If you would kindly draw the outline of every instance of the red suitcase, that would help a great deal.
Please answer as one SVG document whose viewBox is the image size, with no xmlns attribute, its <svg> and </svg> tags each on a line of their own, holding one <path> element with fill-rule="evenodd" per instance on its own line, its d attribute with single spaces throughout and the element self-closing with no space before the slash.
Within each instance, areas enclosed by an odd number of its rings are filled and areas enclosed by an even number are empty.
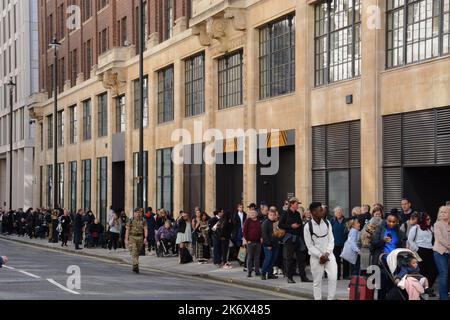
<svg viewBox="0 0 450 320">
<path fill-rule="evenodd" d="M 351 278 L 349 288 L 350 286 L 349 300 L 374 300 L 374 289 L 369 289 L 367 286 L 367 280 L 365 277 L 361 276 L 355 276 Z"/>
</svg>

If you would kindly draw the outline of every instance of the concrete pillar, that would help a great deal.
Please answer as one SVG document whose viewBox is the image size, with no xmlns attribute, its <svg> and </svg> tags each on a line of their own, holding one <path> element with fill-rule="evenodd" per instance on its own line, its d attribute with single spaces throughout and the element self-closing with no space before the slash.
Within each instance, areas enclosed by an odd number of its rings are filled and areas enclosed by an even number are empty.
<svg viewBox="0 0 450 320">
<path fill-rule="evenodd" d="M 296 51 L 297 49 L 296 59 L 299 63 L 296 63 L 296 101 L 298 101 L 299 119 L 295 134 L 295 142 L 296 146 L 295 157 L 295 164 L 296 170 L 295 174 L 296 188 L 296 196 L 301 199 L 305 207 L 311 202 L 312 196 L 312 160 L 311 125 L 310 116 L 311 112 L 310 97 L 310 93 L 312 82 L 311 72 L 304 66 L 314 66 L 313 40 L 314 36 L 314 7 L 310 5 L 305 1 L 297 1 L 296 12 Z"/>
<path fill-rule="evenodd" d="M 384 44 L 384 25 L 381 21 L 377 27 L 376 18 L 377 10 L 384 13 L 384 5 L 385 1 L 377 0 L 368 0 L 360 2 L 362 6 L 361 10 L 362 20 L 361 26 L 362 34 L 362 63 L 361 68 L 362 72 L 361 76 L 363 84 L 361 94 L 362 107 L 361 108 L 361 174 L 361 198 L 363 203 L 375 203 L 382 200 L 382 173 L 381 166 L 382 160 L 381 145 L 381 125 L 380 100 L 378 95 L 379 81 L 379 73 L 383 68 Z"/>
<path fill-rule="evenodd" d="M 250 28 L 246 31 L 247 43 L 247 50 L 244 50 L 244 74 L 244 90 L 246 90 L 247 94 L 246 108 L 244 114 L 244 125 L 246 130 L 255 128 L 255 100 L 258 99 L 258 74 L 259 70 L 258 59 L 258 30 Z M 243 170 L 244 174 L 243 180 L 244 186 L 243 190 L 244 196 L 244 204 L 248 204 L 257 200 L 257 168 L 256 164 L 250 162 L 250 151 L 248 138 L 246 140 L 245 147 L 244 166 Z"/>
<path fill-rule="evenodd" d="M 215 62 L 210 55 L 210 51 L 206 49 L 205 56 L 205 116 L 204 129 L 205 131 L 211 128 L 215 128 L 215 123 L 214 96 L 214 92 L 217 88 L 214 86 Z M 215 164 L 205 164 L 205 192 L 204 196 L 205 202 L 205 208 L 206 212 L 213 212 L 216 207 L 216 196 L 215 173 Z M 206 159 L 202 160 L 205 161 Z"/>
<path fill-rule="evenodd" d="M 184 90 L 185 77 L 184 68 L 184 62 L 180 60 L 175 60 L 174 65 L 174 116 L 175 128 L 183 128 L 184 110 L 185 101 Z M 174 177 L 173 188 L 173 198 L 174 206 L 173 210 L 174 214 L 176 214 L 183 209 L 183 186 L 184 182 L 183 175 L 183 164 L 173 164 L 173 173 Z"/>
</svg>

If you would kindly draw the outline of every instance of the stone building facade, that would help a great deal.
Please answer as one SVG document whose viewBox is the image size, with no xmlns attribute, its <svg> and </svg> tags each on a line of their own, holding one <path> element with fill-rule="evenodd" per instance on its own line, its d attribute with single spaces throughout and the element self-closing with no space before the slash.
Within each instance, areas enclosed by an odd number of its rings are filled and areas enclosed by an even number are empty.
<svg viewBox="0 0 450 320">
<path fill-rule="evenodd" d="M 449 188 L 431 196 L 426 186 L 442 185 L 450 165 L 448 108 L 450 104 L 449 1 L 334 0 L 326 1 L 260 0 L 169 0 L 165 1 L 147 0 L 146 44 L 144 71 L 146 75 L 144 144 L 146 164 L 144 174 L 147 204 L 157 208 L 165 207 L 176 213 L 199 206 L 209 212 L 220 206 L 233 211 L 235 203 L 266 202 L 280 206 L 286 198 L 295 195 L 305 204 L 312 200 L 320 200 L 331 206 L 341 205 L 348 211 L 357 204 L 383 202 L 389 207 L 397 207 L 402 197 L 411 197 L 418 209 L 433 211 L 448 198 Z M 138 103 L 138 59 L 136 47 L 136 1 L 109 1 L 91 1 L 92 17 L 82 23 L 79 30 L 65 31 L 58 59 L 64 58 L 66 80 L 58 101 L 64 141 L 58 151 L 62 170 L 56 182 L 63 186 L 61 196 L 65 207 L 91 209 L 103 219 L 109 206 L 131 210 L 136 203 L 137 153 L 139 144 L 137 109 Z M 40 35 L 41 93 L 30 107 L 40 126 L 36 136 L 37 153 L 35 171 L 39 181 L 34 191 L 35 207 L 51 204 L 49 190 L 54 178 L 48 175 L 54 151 L 48 145 L 53 104 L 49 74 L 53 53 L 47 49 L 49 16 L 58 11 L 58 7 L 75 1 L 40 1 Z M 204 130 L 257 129 L 258 149 L 263 150 L 256 162 L 250 160 L 250 145 L 224 139 L 214 143 L 224 146 L 222 153 L 241 160 L 231 164 L 175 163 L 171 161 L 171 148 L 177 149 L 178 141 L 172 140 L 175 129 L 185 129 L 194 138 L 183 142 L 185 150 L 200 150 L 208 145 L 208 138 L 194 134 L 199 123 Z M 275 175 L 262 175 L 265 152 L 279 155 L 279 169 Z M 92 38 L 92 64 L 88 63 L 85 42 Z M 268 139 L 276 134 L 264 133 L 264 129 L 280 129 L 279 139 Z M 78 56 L 75 60 L 69 56 L 76 47 Z M 77 60 L 76 72 L 72 70 Z"/>
</svg>

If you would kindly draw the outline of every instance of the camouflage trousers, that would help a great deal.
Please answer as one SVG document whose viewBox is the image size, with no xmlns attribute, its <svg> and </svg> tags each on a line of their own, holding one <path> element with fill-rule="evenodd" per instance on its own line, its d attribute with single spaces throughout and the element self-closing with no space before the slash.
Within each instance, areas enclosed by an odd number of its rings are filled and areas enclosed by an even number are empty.
<svg viewBox="0 0 450 320">
<path fill-rule="evenodd" d="M 132 258 L 132 263 L 133 267 L 139 265 L 139 255 L 141 250 L 144 243 L 144 241 L 143 236 L 130 236 L 129 239 L 129 248 Z"/>
</svg>

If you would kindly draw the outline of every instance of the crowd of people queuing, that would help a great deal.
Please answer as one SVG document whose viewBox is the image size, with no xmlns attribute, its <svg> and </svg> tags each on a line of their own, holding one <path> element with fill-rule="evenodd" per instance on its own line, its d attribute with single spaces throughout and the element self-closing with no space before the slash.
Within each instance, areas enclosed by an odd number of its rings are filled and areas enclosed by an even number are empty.
<svg viewBox="0 0 450 320">
<path fill-rule="evenodd" d="M 442 206 L 433 225 L 429 214 L 414 211 L 408 198 L 402 200 L 400 210 L 394 209 L 386 212 L 382 204 L 375 204 L 372 209 L 369 205 L 353 208 L 347 216 L 342 207 L 336 207 L 332 213 L 322 203 L 313 203 L 305 210 L 298 199 L 290 198 L 280 209 L 261 203 L 259 207 L 252 202 L 245 211 L 243 204 L 238 204 L 235 213 L 219 209 L 211 216 L 197 207 L 192 214 L 182 211 L 176 220 L 166 209 L 158 209 L 155 213 L 148 207 L 143 216 L 146 226 L 146 250 L 159 257 L 179 257 L 179 262 L 183 264 L 195 261 L 200 264 L 213 263 L 217 268 L 230 269 L 237 266 L 231 261 L 238 261 L 248 277 L 258 276 L 263 281 L 285 277 L 288 283 L 295 284 L 294 276 L 299 276 L 301 282 L 313 282 L 314 299 L 322 299 L 321 287 L 324 274 L 328 279 L 328 299 L 335 299 L 337 280 L 364 275 L 369 266 L 378 265 L 390 253 L 399 248 L 406 248 L 416 253 L 421 259 L 411 259 L 399 274 L 420 274 L 420 283 L 428 295 L 434 295 L 433 286 L 439 277 L 439 299 L 446 300 L 449 296 L 449 284 L 448 280 L 450 243 L 450 205 Z M 49 242 L 61 242 L 62 247 L 72 240 L 77 250 L 83 242 L 85 247 L 99 247 L 117 250 L 126 246 L 126 228 L 129 218 L 123 211 L 118 213 L 110 209 L 107 219 L 107 225 L 103 226 L 91 211 L 71 213 L 66 210 L 47 210 L 43 209 L 8 212 L 0 209 L 0 232 L 33 238 L 48 238 Z M 397 276 L 395 283 L 390 283 L 386 274 L 382 272 L 378 300 L 389 299 L 390 289 L 402 280 Z M 310 264 L 313 280 L 309 279 L 305 270 Z"/>
</svg>

